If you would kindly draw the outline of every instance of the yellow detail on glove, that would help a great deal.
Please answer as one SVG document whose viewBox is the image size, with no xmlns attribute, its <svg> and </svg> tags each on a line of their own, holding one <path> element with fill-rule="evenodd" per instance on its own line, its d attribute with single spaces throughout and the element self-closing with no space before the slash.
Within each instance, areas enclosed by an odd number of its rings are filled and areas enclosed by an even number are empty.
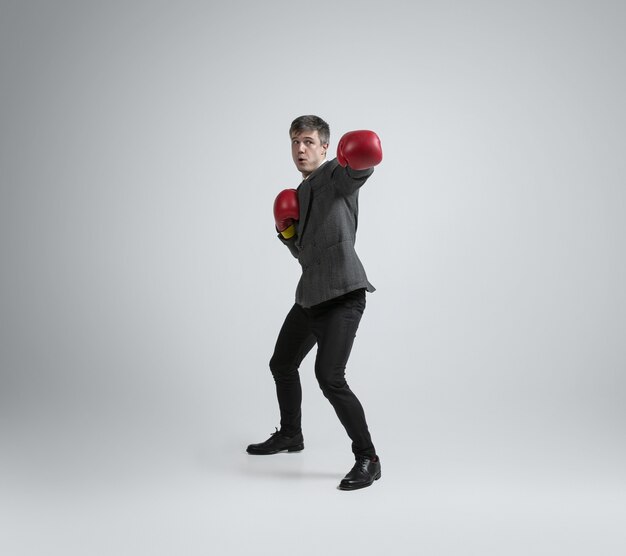
<svg viewBox="0 0 626 556">
<path fill-rule="evenodd" d="M 281 234 L 285 239 L 289 239 L 294 236 L 296 231 L 295 227 L 296 226 L 292 224 L 287 228 L 281 232 L 280 231 Z"/>
</svg>

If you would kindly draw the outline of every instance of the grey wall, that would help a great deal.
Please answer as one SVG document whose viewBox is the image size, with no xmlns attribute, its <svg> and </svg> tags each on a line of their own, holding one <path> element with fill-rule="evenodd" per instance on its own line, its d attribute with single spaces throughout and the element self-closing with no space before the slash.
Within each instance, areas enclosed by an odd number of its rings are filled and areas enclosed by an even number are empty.
<svg viewBox="0 0 626 556">
<path fill-rule="evenodd" d="M 476 471 L 551 481 L 567 476 L 624 482 L 626 265 L 625 50 L 626 9 L 621 2 L 282 2 L 2 2 L 0 8 L 0 399 L 1 484 L 8 501 L 58 481 L 116 480 L 134 468 L 154 474 L 211 444 L 218 454 L 263 438 L 277 422 L 273 383 L 266 365 L 282 320 L 291 303 L 300 268 L 274 236 L 271 206 L 277 191 L 300 183 L 290 156 L 287 129 L 294 116 L 315 112 L 331 123 L 332 153 L 341 134 L 351 129 L 372 128 L 381 136 L 385 158 L 362 192 L 358 251 L 378 292 L 371 296 L 348 371 L 351 383 L 363 399 L 380 453 L 412 454 L 435 465 L 475 466 Z M 305 425 L 312 434 L 336 423 L 313 380 L 310 360 L 304 365 Z"/>
</svg>

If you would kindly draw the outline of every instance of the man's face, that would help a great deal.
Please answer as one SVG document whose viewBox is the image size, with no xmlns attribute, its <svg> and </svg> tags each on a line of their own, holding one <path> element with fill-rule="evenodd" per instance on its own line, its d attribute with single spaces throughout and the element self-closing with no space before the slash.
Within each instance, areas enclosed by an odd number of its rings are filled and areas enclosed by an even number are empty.
<svg viewBox="0 0 626 556">
<path fill-rule="evenodd" d="M 305 130 L 300 132 L 294 132 L 291 137 L 292 155 L 295 165 L 305 178 L 311 173 L 325 160 L 328 144 L 321 144 L 317 130 Z"/>
</svg>

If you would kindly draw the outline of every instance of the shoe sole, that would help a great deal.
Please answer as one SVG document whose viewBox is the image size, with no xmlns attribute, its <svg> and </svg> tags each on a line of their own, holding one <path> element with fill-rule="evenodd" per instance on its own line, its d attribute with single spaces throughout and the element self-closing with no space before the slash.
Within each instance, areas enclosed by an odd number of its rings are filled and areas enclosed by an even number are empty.
<svg viewBox="0 0 626 556">
<path fill-rule="evenodd" d="M 246 450 L 248 454 L 255 455 L 272 455 L 284 452 L 301 452 L 304 448 L 304 443 L 285 448 L 281 450 L 271 451 L 262 451 Z"/>
<path fill-rule="evenodd" d="M 381 472 L 379 472 L 374 478 L 371 482 L 363 484 L 351 485 L 339 485 L 337 489 L 347 491 L 362 489 L 370 486 L 374 483 L 374 481 L 381 479 Z"/>
</svg>

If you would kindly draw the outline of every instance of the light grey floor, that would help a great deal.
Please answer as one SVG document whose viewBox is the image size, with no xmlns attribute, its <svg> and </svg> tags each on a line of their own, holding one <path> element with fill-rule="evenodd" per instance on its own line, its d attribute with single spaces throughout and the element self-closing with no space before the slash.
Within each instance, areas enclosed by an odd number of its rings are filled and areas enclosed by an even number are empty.
<svg viewBox="0 0 626 556">
<path fill-rule="evenodd" d="M 498 457 L 494 449 L 436 449 L 436 443 L 391 441 L 382 455 L 383 477 L 370 488 L 353 492 L 341 492 L 335 487 L 352 462 L 338 436 L 320 431 L 309 435 L 304 452 L 266 457 L 251 457 L 242 450 L 249 438 L 244 434 L 214 439 L 211 447 L 201 439 L 137 448 L 128 438 L 117 445 L 111 438 L 85 440 L 85 435 L 66 436 L 65 445 L 46 446 L 43 438 L 29 446 L 35 437 L 4 438 L 1 509 L 0 553 L 13 556 L 64 555 L 111 555 L 316 554 L 549 555 L 587 555 L 622 556 L 626 549 L 625 518 L 626 489 L 618 470 L 587 457 L 584 465 L 546 451 L 544 461 L 538 453 L 534 461 L 517 461 L 508 454 Z M 13 457 L 7 457 L 6 446 L 13 447 Z"/>
</svg>

